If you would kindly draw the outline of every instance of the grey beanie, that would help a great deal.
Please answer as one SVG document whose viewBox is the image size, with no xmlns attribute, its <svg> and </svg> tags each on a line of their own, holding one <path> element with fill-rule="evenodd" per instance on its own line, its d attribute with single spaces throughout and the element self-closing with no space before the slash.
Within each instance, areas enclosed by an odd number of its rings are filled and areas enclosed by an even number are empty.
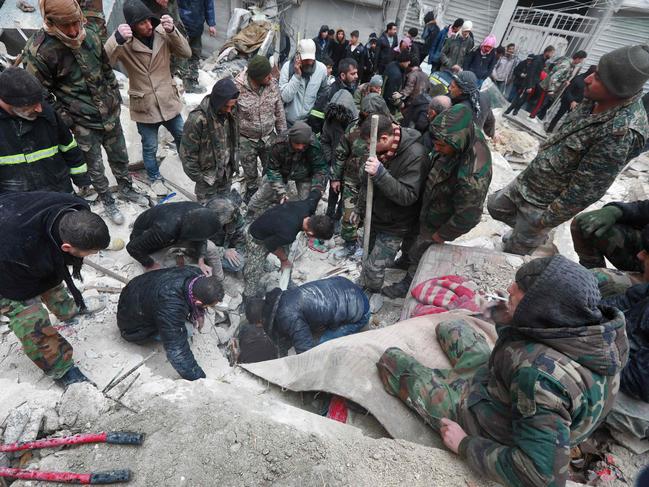
<svg viewBox="0 0 649 487">
<path fill-rule="evenodd" d="M 43 101 L 43 89 L 37 78 L 30 73 L 23 69 L 15 67 L 10 67 L 0 73 L 0 98 L 9 105 L 19 107 L 30 106 Z"/>
<path fill-rule="evenodd" d="M 391 114 L 384 99 L 378 94 L 374 93 L 370 93 L 364 97 L 361 102 L 361 112 L 367 114 L 382 114 L 388 117 L 391 117 Z"/>
<path fill-rule="evenodd" d="M 545 270 L 548 266 L 553 258 L 554 257 L 544 257 L 542 258 L 538 258 L 528 262 L 521 266 L 517 271 L 515 277 L 515 282 L 524 293 L 531 289 L 535 282 Z"/>
<path fill-rule="evenodd" d="M 298 144 L 306 144 L 310 143 L 312 135 L 312 131 L 311 127 L 304 122 L 298 120 L 288 131 L 288 135 L 290 142 Z"/>
<path fill-rule="evenodd" d="M 369 86 L 380 87 L 384 86 L 383 85 L 383 79 L 381 75 L 376 74 L 372 76 L 369 82 Z"/>
<path fill-rule="evenodd" d="M 611 51 L 600 58 L 597 71 L 599 77 L 604 85 L 610 93 L 620 98 L 629 98 L 642 90 L 644 84 L 649 78 L 649 45 L 643 44 L 644 45 L 627 46 Z"/>
</svg>

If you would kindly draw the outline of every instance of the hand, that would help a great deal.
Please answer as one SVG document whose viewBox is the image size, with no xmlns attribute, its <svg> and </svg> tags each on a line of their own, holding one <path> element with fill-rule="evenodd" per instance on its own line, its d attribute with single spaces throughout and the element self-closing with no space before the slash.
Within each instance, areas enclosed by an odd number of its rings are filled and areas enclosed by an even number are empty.
<svg viewBox="0 0 649 487">
<path fill-rule="evenodd" d="M 459 424 L 447 418 L 443 418 L 439 421 L 441 422 L 440 435 L 445 446 L 450 450 L 457 454 L 459 453 L 459 445 L 464 438 L 468 436 Z"/>
<path fill-rule="evenodd" d="M 287 195 L 282 195 L 279 201 L 280 206 L 281 205 L 285 203 L 288 202 L 289 199 Z"/>
<path fill-rule="evenodd" d="M 332 180 L 330 184 L 331 189 L 336 193 L 340 193 L 341 183 L 340 181 L 334 181 Z"/>
<path fill-rule="evenodd" d="M 607 206 L 600 209 L 578 215 L 576 221 L 582 231 L 588 236 L 593 235 L 598 238 L 601 237 L 613 227 L 617 221 L 622 215 L 622 210 L 615 206 Z"/>
<path fill-rule="evenodd" d="M 531 94 L 533 92 L 533 88 L 529 88 L 524 91 L 528 94 Z"/>
<path fill-rule="evenodd" d="M 209 36 L 212 37 L 216 37 L 216 30 L 215 26 L 209 26 L 208 28 Z"/>
<path fill-rule="evenodd" d="M 432 235 L 431 240 L 434 242 L 432 243 L 441 244 L 445 243 L 445 240 L 439 236 L 437 232 Z"/>
<path fill-rule="evenodd" d="M 509 324 L 512 320 L 512 314 L 510 310 L 508 301 L 496 299 L 497 300 L 489 300 L 484 302 L 482 312 L 485 318 L 499 324 Z M 502 298 L 508 297 L 504 291 L 496 291 L 496 295 Z"/>
<path fill-rule="evenodd" d="M 166 9 L 168 5 L 168 0 L 156 0 L 156 3 L 162 7 Z"/>
<path fill-rule="evenodd" d="M 212 275 L 212 267 L 207 265 L 204 261 L 203 259 L 199 259 L 198 265 L 201 270 L 206 277 L 211 277 Z"/>
<path fill-rule="evenodd" d="M 144 267 L 145 272 L 161 269 L 161 265 L 159 263 L 155 262 L 152 265 Z"/>
<path fill-rule="evenodd" d="M 238 267 L 241 263 L 241 258 L 236 249 L 230 248 L 231 249 L 227 249 L 224 253 L 224 257 L 229 264 L 233 267 Z"/>
<path fill-rule="evenodd" d="M 375 176 L 378 172 L 380 165 L 381 167 L 381 162 L 375 157 L 371 157 L 369 158 L 368 158 L 365 164 L 365 171 L 371 176 Z"/>
<path fill-rule="evenodd" d="M 160 19 L 161 24 L 165 32 L 169 33 L 173 32 L 174 28 L 174 23 L 173 19 L 170 15 L 164 14 Z"/>
<path fill-rule="evenodd" d="M 291 262 L 287 259 L 282 261 L 281 262 L 280 270 L 290 269 L 292 266 Z"/>
<path fill-rule="evenodd" d="M 131 28 L 128 24 L 120 24 L 117 29 L 119 33 L 126 41 L 130 40 L 133 36 Z"/>
<path fill-rule="evenodd" d="M 353 212 L 350 214 L 349 221 L 353 226 L 358 226 L 358 225 L 360 222 L 360 216 L 358 213 L 354 212 Z"/>
<path fill-rule="evenodd" d="M 402 99 L 403 95 L 399 92 L 394 92 L 392 95 L 392 99 L 394 102 L 398 102 Z"/>
<path fill-rule="evenodd" d="M 294 62 L 294 73 L 300 77 L 302 76 L 301 65 L 302 67 L 301 57 L 300 59 L 297 55 Z"/>
<path fill-rule="evenodd" d="M 577 107 L 578 103 L 576 101 L 572 101 L 570 104 L 570 109 L 571 111 L 575 109 Z"/>
</svg>

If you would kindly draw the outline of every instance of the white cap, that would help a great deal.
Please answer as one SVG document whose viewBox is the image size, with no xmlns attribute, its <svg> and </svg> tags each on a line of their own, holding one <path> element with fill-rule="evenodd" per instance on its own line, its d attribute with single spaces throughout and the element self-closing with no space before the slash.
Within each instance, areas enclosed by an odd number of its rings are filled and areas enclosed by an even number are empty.
<svg viewBox="0 0 649 487">
<path fill-rule="evenodd" d="M 467 31 L 472 31 L 473 24 L 472 21 L 468 20 L 465 20 L 461 28 L 461 30 L 462 32 Z"/>
<path fill-rule="evenodd" d="M 298 44 L 297 52 L 299 53 L 302 60 L 316 60 L 316 47 L 314 41 L 311 39 L 302 39 Z"/>
</svg>

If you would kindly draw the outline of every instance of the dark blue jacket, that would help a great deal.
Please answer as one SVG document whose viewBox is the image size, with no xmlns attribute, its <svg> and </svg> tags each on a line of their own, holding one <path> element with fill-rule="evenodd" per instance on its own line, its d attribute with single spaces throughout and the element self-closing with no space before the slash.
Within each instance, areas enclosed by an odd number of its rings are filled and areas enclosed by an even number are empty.
<svg viewBox="0 0 649 487">
<path fill-rule="evenodd" d="M 496 63 L 496 53 L 494 48 L 489 54 L 483 55 L 479 46 L 465 57 L 463 69 L 474 73 L 478 79 L 478 80 L 483 81 L 490 76 Z"/>
<path fill-rule="evenodd" d="M 430 64 L 439 64 L 440 60 L 441 52 L 448 35 L 448 31 L 450 30 L 450 25 L 438 32 L 436 39 L 433 40 L 428 53 L 428 60 Z"/>
<path fill-rule="evenodd" d="M 283 292 L 276 313 L 274 323 L 274 333 L 290 338 L 298 354 L 313 348 L 316 344 L 312 336 L 313 331 L 328 329 L 335 329 L 343 325 L 355 323 L 361 320 L 369 310 L 369 301 L 360 287 L 343 277 L 334 277 L 326 279 L 310 282 Z"/>
<path fill-rule="evenodd" d="M 203 26 L 205 22 L 210 26 L 216 26 L 215 15 L 214 0 L 178 0 L 179 13 L 186 30 L 188 37 L 193 38 L 201 36 L 203 32 Z"/>
<path fill-rule="evenodd" d="M 117 312 L 117 324 L 123 338 L 128 341 L 139 342 L 152 339 L 158 334 L 165 349 L 168 360 L 182 378 L 191 381 L 206 377 L 204 372 L 195 359 L 190 347 L 185 322 L 190 318 L 191 308 L 188 298 L 188 284 L 194 278 L 203 274 L 199 268 L 188 266 L 151 271 L 136 277 L 127 284 L 120 295 Z"/>
</svg>

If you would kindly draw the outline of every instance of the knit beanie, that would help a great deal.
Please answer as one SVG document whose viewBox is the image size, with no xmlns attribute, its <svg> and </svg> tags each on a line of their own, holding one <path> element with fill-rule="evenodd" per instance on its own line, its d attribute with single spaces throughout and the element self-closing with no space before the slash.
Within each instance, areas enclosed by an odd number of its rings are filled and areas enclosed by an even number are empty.
<svg viewBox="0 0 649 487">
<path fill-rule="evenodd" d="M 304 122 L 298 120 L 288 131 L 288 135 L 290 142 L 298 144 L 309 144 L 311 140 L 312 135 L 312 131 L 311 127 Z"/>
<path fill-rule="evenodd" d="M 44 21 L 50 21 L 58 25 L 62 25 L 82 21 L 83 15 L 80 6 L 75 0 L 40 0 L 41 11 Z"/>
<path fill-rule="evenodd" d="M 250 78 L 257 81 L 263 80 L 271 71 L 271 66 L 269 60 L 264 56 L 256 55 L 249 61 L 248 68 L 248 74 Z"/>
<path fill-rule="evenodd" d="M 649 45 L 643 44 L 644 45 L 627 46 L 614 50 L 601 57 L 598 66 L 598 75 L 604 85 L 610 93 L 620 98 L 628 98 L 638 93 L 649 78 Z"/>
<path fill-rule="evenodd" d="M 456 28 L 460 28 L 464 23 L 464 19 L 460 18 L 458 18 L 453 22 L 452 27 Z"/>
<path fill-rule="evenodd" d="M 378 87 L 382 87 L 383 85 L 383 79 L 381 75 L 376 74 L 372 76 L 369 82 L 369 86 Z"/>
<path fill-rule="evenodd" d="M 466 21 L 462 24 L 461 31 L 461 32 L 470 31 L 472 31 L 473 25 L 472 21 Z"/>
<path fill-rule="evenodd" d="M 550 263 L 553 257 L 544 257 L 535 259 L 521 266 L 516 273 L 515 278 L 516 283 L 523 292 L 526 292 L 531 289 L 535 282 L 545 270 Z"/>
<path fill-rule="evenodd" d="M 21 107 L 35 105 L 43 100 L 43 89 L 37 78 L 23 69 L 15 67 L 10 67 L 0 73 L 0 99 L 4 102 L 12 106 Z"/>
</svg>

